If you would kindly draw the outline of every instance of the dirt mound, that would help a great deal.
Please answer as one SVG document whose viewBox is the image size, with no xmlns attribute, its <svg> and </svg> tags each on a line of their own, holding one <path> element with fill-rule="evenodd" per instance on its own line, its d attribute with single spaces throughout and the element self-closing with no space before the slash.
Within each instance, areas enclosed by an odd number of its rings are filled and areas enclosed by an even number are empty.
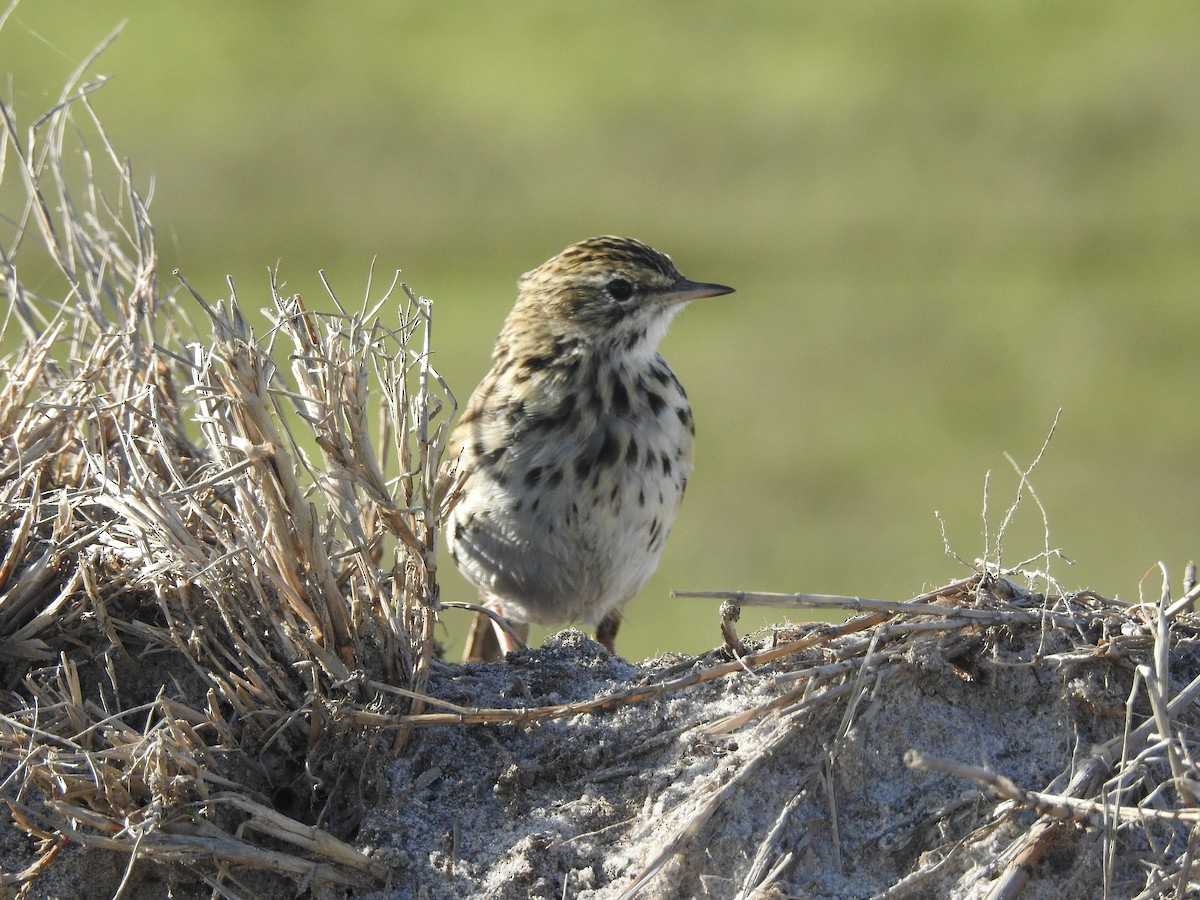
<svg viewBox="0 0 1200 900">
<path fill-rule="evenodd" d="M 1135 612 L 1092 596 L 1050 603 L 1000 582 L 1001 591 L 963 584 L 881 623 L 864 616 L 845 625 L 771 635 L 772 650 L 753 643 L 746 667 L 722 662 L 720 651 L 703 659 L 659 660 L 638 667 L 610 658 L 578 632 L 562 632 L 542 648 L 487 667 L 437 669 L 429 693 L 464 707 L 488 703 L 535 711 L 560 704 L 609 708 L 547 720 L 433 727 L 416 734 L 407 753 L 388 764 L 389 792 L 367 815 L 356 843 L 395 866 L 389 889 L 356 897 L 610 897 L 642 895 L 656 897 L 973 897 L 1022 895 L 1028 897 L 1167 896 L 1194 879 L 1196 812 L 1185 808 L 1170 769 L 1186 757 L 1200 675 L 1194 617 L 1172 624 L 1168 670 L 1156 672 L 1153 610 Z M 1162 700 L 1174 720 L 1170 742 L 1142 726 Z M 937 761 L 977 770 L 948 771 Z"/>
</svg>

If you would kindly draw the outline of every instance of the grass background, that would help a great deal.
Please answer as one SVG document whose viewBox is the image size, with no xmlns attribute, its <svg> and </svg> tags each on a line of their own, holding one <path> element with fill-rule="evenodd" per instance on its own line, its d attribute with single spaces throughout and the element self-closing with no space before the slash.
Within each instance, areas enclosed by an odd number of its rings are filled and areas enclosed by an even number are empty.
<svg viewBox="0 0 1200 900">
<path fill-rule="evenodd" d="M 629 657 L 708 647 L 717 640 L 715 605 L 666 597 L 671 588 L 828 592 L 898 599 L 965 573 L 944 551 L 934 510 L 942 511 L 953 547 L 968 559 L 983 552 L 983 481 L 990 469 L 993 528 L 1017 483 L 1003 453 L 1029 463 L 1061 406 L 1063 421 L 1034 482 L 1050 516 L 1052 541 L 1078 563 L 1052 569 L 1064 584 L 1136 600 L 1146 572 L 1161 558 L 1177 578 L 1198 549 L 1196 386 L 1200 380 L 1200 5 L 1170 0 L 1153 4 L 1026 2 L 783 3 L 398 3 L 96 2 L 24 0 L 0 35 L 0 90 L 25 118 L 54 100 L 64 77 L 122 18 L 128 25 L 93 69 L 112 78 L 94 103 L 145 185 L 151 176 L 163 272 L 177 266 L 212 300 L 232 274 L 247 307 L 267 306 L 267 268 L 279 261 L 282 278 L 313 307 L 328 308 L 316 271 L 324 268 L 345 302 L 363 294 L 372 258 L 381 276 L 398 266 L 418 292 L 435 299 L 438 364 L 463 402 L 482 373 L 519 275 L 575 240 L 598 233 L 631 233 L 670 253 L 688 276 L 735 285 L 736 295 L 697 304 L 678 320 L 663 349 L 689 391 L 698 421 L 697 469 L 659 572 L 629 610 L 619 649 Z M 1029 504 L 1004 542 L 1006 563 L 1041 550 L 1041 519 Z M 446 597 L 468 598 L 466 583 L 447 572 Z"/>
</svg>

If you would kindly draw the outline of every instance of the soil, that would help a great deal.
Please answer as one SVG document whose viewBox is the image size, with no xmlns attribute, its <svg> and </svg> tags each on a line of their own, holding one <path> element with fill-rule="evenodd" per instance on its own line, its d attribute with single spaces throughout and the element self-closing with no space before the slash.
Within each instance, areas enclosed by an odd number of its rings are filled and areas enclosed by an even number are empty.
<svg viewBox="0 0 1200 900">
<path fill-rule="evenodd" d="M 868 687 L 842 740 L 837 739 L 848 703 L 834 703 L 794 728 L 765 760 L 760 734 L 706 728 L 792 688 L 769 670 L 744 673 L 635 705 L 528 727 L 475 725 L 432 728 L 417 733 L 407 753 L 389 764 L 387 798 L 368 813 L 356 843 L 394 862 L 394 881 L 386 890 L 352 894 L 358 900 L 453 897 L 608 899 L 620 896 L 653 856 L 693 820 L 697 809 L 753 762 L 757 766 L 647 887 L 644 896 L 662 898 L 749 897 L 758 877 L 782 863 L 782 875 L 763 897 L 875 897 L 922 868 L 922 854 L 952 845 L 991 821 L 995 827 L 895 896 L 984 897 L 996 883 L 1004 849 L 1023 836 L 1036 813 L 999 814 L 990 793 L 960 778 L 910 769 L 903 761 L 907 750 L 989 769 L 1033 789 L 1065 784 L 1074 762 L 1092 746 L 1121 733 L 1129 672 L 1104 664 L 1039 665 L 1032 661 L 1068 648 L 1069 640 L 1033 629 L 990 647 L 979 634 L 916 654 Z M 635 666 L 609 656 L 579 632 L 567 631 L 503 664 L 442 669 L 430 693 L 463 706 L 537 706 L 585 700 L 714 662 L 670 657 Z M 1068 827 L 1036 870 L 1024 897 L 1073 898 L 1103 894 L 1105 870 L 1099 833 Z M 1136 880 L 1144 846 L 1119 853 L 1108 887 L 1111 896 L 1125 896 Z"/>
<path fill-rule="evenodd" d="M 350 888 L 237 869 L 223 884 L 233 896 L 363 900 L 423 898 L 530 898 L 596 900 L 622 897 L 649 866 L 638 896 L 657 898 L 986 897 L 1007 873 L 1039 813 L 1014 808 L 971 780 L 905 765 L 907 751 L 990 770 L 1033 790 L 1060 790 L 1095 745 L 1121 735 L 1134 667 L 1125 659 L 1078 653 L 1080 634 L 1032 626 L 1022 629 L 977 629 L 905 644 L 902 654 L 858 677 L 851 690 L 827 700 L 814 696 L 742 721 L 730 720 L 797 689 L 797 670 L 833 662 L 850 638 L 836 638 L 798 657 L 606 710 L 526 725 L 448 725 L 415 729 L 402 753 L 381 737 L 369 764 L 356 759 L 344 785 L 357 795 L 373 797 L 349 842 L 390 866 L 391 882 L 377 889 Z M 634 665 L 611 655 L 578 631 L 567 630 L 500 663 L 467 666 L 436 663 L 428 694 L 461 707 L 521 709 L 591 700 L 728 662 L 728 650 L 700 658 L 666 657 Z M 1145 884 L 1144 863 L 1167 838 L 1131 828 L 1117 833 L 1107 859 L 1103 830 L 1070 821 L 1058 827 L 1021 897 L 1131 896 Z M 114 897 L 126 873 L 127 856 L 70 845 L 23 897 Z M 123 896 L 189 898 L 211 897 L 212 887 L 184 866 L 140 861 Z M 0 861 L 10 873 L 31 862 L 32 840 L 9 827 L 0 838 Z M 1184 684 L 1200 671 L 1192 643 L 1178 661 L 1176 678 Z M 792 636 L 769 634 L 750 644 L 752 649 Z"/>
</svg>

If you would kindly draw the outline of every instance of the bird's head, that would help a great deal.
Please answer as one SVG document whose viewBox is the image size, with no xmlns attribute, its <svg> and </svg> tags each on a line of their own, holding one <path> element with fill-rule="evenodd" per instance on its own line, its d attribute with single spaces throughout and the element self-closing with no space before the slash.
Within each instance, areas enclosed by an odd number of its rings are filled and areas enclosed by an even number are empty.
<svg viewBox="0 0 1200 900">
<path fill-rule="evenodd" d="M 519 296 L 505 329 L 510 339 L 518 338 L 513 329 L 529 329 L 552 339 L 574 338 L 594 350 L 611 349 L 632 352 L 642 346 L 653 352 L 674 316 L 688 301 L 731 293 L 733 289 L 722 285 L 689 281 L 680 273 L 668 256 L 637 240 L 625 237 L 603 236 L 573 244 L 554 257 L 522 276 L 519 282 Z"/>
</svg>

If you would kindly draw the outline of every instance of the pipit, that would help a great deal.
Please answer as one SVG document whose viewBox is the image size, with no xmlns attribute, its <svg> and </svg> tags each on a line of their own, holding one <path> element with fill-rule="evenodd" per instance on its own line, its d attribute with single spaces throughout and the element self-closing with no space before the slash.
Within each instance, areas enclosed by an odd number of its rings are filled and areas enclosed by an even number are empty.
<svg viewBox="0 0 1200 900">
<path fill-rule="evenodd" d="M 482 603 L 505 618 L 521 641 L 528 637 L 528 624 L 555 625 L 573 621 L 597 628 L 597 640 L 612 651 L 623 609 L 656 568 L 693 466 L 694 422 L 683 387 L 657 349 L 671 321 L 689 301 L 731 293 L 732 287 L 686 280 L 667 256 L 634 239 L 608 236 L 578 242 L 520 278 L 518 297 L 496 341 L 491 369 L 472 395 L 452 435 L 449 458 L 461 477 L 461 494 L 447 527 L 450 554 L 464 575 L 479 589 Z M 519 644 L 481 615 L 468 641 L 467 660 L 493 660 Z"/>
</svg>

